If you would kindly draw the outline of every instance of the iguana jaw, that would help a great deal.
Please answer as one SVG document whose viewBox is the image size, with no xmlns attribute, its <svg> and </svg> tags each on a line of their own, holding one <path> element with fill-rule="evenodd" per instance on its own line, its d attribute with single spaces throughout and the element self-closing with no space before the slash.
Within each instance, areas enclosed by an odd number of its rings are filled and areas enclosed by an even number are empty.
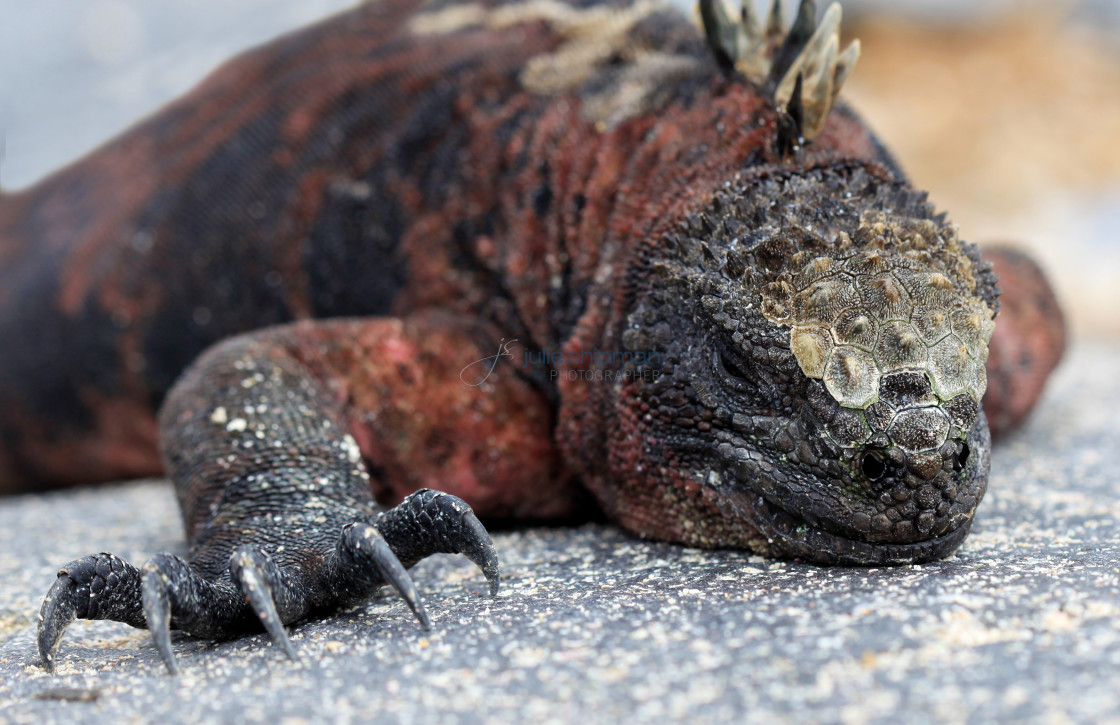
<svg viewBox="0 0 1120 725">
<path fill-rule="evenodd" d="M 907 474 L 907 482 L 926 489 L 940 493 L 951 487 L 960 494 L 950 497 L 952 510 L 946 515 L 936 517 L 923 532 L 912 525 L 908 536 L 895 529 L 878 534 L 866 526 L 869 515 L 874 515 L 876 499 L 887 491 L 852 478 L 845 486 L 839 481 L 825 481 L 802 473 L 775 450 L 741 447 L 722 457 L 723 476 L 696 476 L 709 482 L 720 479 L 712 492 L 729 518 L 736 517 L 759 532 L 750 548 L 771 557 L 799 559 L 827 565 L 892 565 L 923 562 L 947 556 L 959 547 L 971 528 L 973 517 L 986 489 L 990 464 L 990 441 L 985 419 L 978 419 L 964 441 L 974 453 L 960 472 L 941 471 L 933 480 L 924 481 Z M 757 475 L 758 468 L 749 461 L 767 460 L 769 473 L 765 477 Z M 775 479 L 789 482 L 776 486 Z"/>
<path fill-rule="evenodd" d="M 771 548 L 767 553 L 778 558 L 793 558 L 825 565 L 859 566 L 894 565 L 914 564 L 944 558 L 956 550 L 967 536 L 972 524 L 971 516 L 963 521 L 957 528 L 939 537 L 908 544 L 882 544 L 848 538 L 808 526 L 805 521 L 758 496 L 755 505 L 757 526 Z"/>
</svg>

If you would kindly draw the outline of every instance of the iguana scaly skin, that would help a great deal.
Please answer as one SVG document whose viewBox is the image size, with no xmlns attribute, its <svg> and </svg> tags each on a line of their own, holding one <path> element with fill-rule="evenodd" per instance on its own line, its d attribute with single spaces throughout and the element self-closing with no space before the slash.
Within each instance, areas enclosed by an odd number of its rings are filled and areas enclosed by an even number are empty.
<svg viewBox="0 0 1120 725">
<path fill-rule="evenodd" d="M 814 3 L 805 2 L 787 34 L 780 20 L 731 19 L 721 4 L 701 4 L 708 36 L 657 3 L 570 5 L 548 0 L 493 4 L 380 0 L 246 54 L 134 130 L 26 192 L 0 198 L 0 488 L 10 491 L 166 472 L 176 485 L 191 548 L 186 560 L 164 553 L 138 568 L 105 553 L 64 566 L 43 605 L 39 646 L 48 669 L 73 618 L 111 619 L 150 629 L 169 668 L 175 669 L 169 630 L 225 638 L 265 627 L 278 645 L 293 653 L 283 625 L 357 602 L 389 583 L 427 620 L 405 568 L 433 552 L 464 552 L 498 585 L 498 559 L 475 513 L 490 518 L 556 519 L 594 506 L 639 535 L 704 547 L 736 547 L 823 563 L 886 564 L 928 560 L 952 552 L 966 535 L 988 479 L 990 434 L 980 407 L 997 294 L 991 266 L 914 190 L 866 126 L 834 97 L 859 52 L 837 46 L 839 10 L 829 10 L 816 31 Z M 1057 357 L 1028 360 L 1034 397 Z M 993 375 L 1024 381 L 1021 357 Z"/>
</svg>

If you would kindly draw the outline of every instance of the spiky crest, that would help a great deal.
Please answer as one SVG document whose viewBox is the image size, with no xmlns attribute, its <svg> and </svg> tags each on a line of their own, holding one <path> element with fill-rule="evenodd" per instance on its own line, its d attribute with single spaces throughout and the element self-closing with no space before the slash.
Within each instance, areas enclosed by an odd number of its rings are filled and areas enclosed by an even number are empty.
<svg viewBox="0 0 1120 725">
<path fill-rule="evenodd" d="M 744 0 L 737 19 L 724 0 L 699 0 L 700 13 L 708 44 L 721 67 L 728 72 L 736 71 L 758 83 L 767 85 L 772 91 L 775 103 L 783 113 L 786 124 L 779 124 L 779 147 L 793 148 L 802 139 L 810 141 L 819 135 L 845 81 L 860 56 L 860 42 L 854 39 L 841 53 L 839 32 L 842 14 L 839 3 L 833 2 L 826 11 L 819 25 L 815 25 L 816 0 L 802 0 L 797 15 L 788 32 L 784 33 L 780 0 L 774 0 L 765 26 L 753 8 L 752 0 Z M 787 127 L 789 118 L 798 120 L 796 129 Z M 794 98 L 797 88 L 802 92 Z"/>
</svg>

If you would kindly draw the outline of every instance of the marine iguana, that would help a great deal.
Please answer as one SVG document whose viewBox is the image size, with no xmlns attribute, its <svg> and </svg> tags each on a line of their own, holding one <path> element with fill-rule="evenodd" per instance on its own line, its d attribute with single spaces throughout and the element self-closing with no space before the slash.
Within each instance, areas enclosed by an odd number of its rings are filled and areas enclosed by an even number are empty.
<svg viewBox="0 0 1120 725">
<path fill-rule="evenodd" d="M 428 620 L 406 568 L 433 552 L 465 553 L 497 588 L 497 554 L 479 518 L 553 519 L 596 508 L 637 535 L 704 547 L 734 547 L 826 564 L 897 564 L 946 556 L 965 538 L 988 479 L 990 438 L 981 404 L 998 293 L 991 267 L 910 184 L 890 154 L 836 94 L 858 58 L 859 44 L 840 48 L 838 4 L 817 23 L 815 2 L 805 0 L 787 31 L 778 1 L 765 20 L 745 5 L 737 18 L 718 0 L 701 2 L 704 33 L 654 0 L 620 2 L 378 0 L 243 55 L 157 115 L 30 190 L 0 198 L 0 489 L 7 492 L 165 472 L 176 485 L 190 547 L 186 559 L 161 553 L 139 568 L 105 553 L 64 565 L 43 604 L 38 640 L 43 664 L 51 670 L 63 632 L 74 618 L 117 620 L 149 629 L 168 669 L 176 671 L 170 630 L 217 639 L 265 629 L 277 646 L 295 655 L 284 626 L 363 600 L 385 583 L 398 590 L 422 623 Z M 1017 345 L 1060 352 L 1061 320 L 1046 289 L 1011 286 L 1027 308 L 1056 323 L 1052 334 L 1006 326 Z M 1032 370 L 1030 402 L 1059 353 L 1009 357 L 994 373 L 1014 391 Z"/>
</svg>

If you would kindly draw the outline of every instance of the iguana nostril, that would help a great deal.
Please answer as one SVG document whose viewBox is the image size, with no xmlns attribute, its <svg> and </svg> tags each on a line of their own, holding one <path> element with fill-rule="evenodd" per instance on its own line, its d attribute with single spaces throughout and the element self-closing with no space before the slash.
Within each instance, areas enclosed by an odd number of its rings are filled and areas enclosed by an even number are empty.
<svg viewBox="0 0 1120 725">
<path fill-rule="evenodd" d="M 970 448 L 966 442 L 961 442 L 957 451 L 954 457 L 954 471 L 959 473 L 966 467 L 970 452 Z"/>
<path fill-rule="evenodd" d="M 880 480 L 886 472 L 886 463 L 879 453 L 873 452 L 869 452 L 864 455 L 861 464 L 861 470 L 864 476 L 869 480 L 874 482 Z"/>
</svg>

